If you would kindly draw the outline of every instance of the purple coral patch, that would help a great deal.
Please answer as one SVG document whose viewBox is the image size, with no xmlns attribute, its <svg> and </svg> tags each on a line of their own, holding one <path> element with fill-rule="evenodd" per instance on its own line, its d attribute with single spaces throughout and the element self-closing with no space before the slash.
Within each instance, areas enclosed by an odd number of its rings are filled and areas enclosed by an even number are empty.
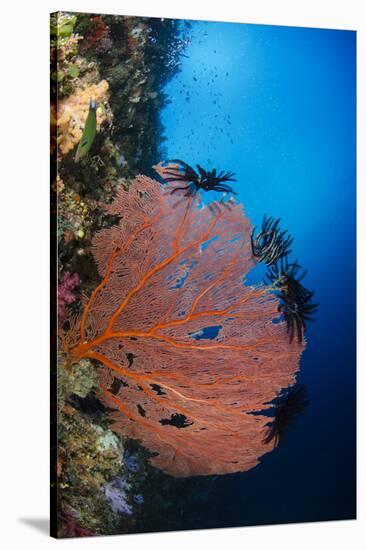
<svg viewBox="0 0 366 550">
<path fill-rule="evenodd" d="M 76 296 L 74 292 L 75 288 L 80 284 L 80 276 L 76 273 L 65 272 L 63 277 L 58 287 L 58 314 L 60 319 L 64 318 L 66 311 L 66 306 L 72 303 L 76 300 Z"/>
<path fill-rule="evenodd" d="M 127 491 L 132 487 L 123 476 L 118 476 L 103 486 L 104 493 L 107 501 L 114 512 L 121 514 L 132 515 L 132 507 L 128 502 L 128 498 Z"/>
</svg>

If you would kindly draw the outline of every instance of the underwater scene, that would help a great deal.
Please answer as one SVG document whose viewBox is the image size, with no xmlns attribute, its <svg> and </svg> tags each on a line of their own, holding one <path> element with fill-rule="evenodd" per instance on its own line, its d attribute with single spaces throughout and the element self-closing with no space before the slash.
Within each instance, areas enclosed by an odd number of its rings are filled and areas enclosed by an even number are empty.
<svg viewBox="0 0 366 550">
<path fill-rule="evenodd" d="M 60 538 L 317 521 L 355 519 L 356 508 L 356 33 L 351 31 L 109 15 L 57 12 L 50 17 L 51 167 L 51 535 Z"/>
</svg>

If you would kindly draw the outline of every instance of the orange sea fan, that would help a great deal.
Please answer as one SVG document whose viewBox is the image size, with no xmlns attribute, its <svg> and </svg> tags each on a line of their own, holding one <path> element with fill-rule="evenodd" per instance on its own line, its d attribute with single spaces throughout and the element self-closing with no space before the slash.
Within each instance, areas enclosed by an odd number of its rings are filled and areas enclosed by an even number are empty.
<svg viewBox="0 0 366 550">
<path fill-rule="evenodd" d="M 72 362 L 84 357 L 100 362 L 100 397 L 112 409 L 113 429 L 138 440 L 152 453 L 151 463 L 169 474 L 179 477 L 246 471 L 256 465 L 260 456 L 272 449 L 273 445 L 263 443 L 268 417 L 258 413 L 276 396 L 280 389 L 294 383 L 303 345 L 289 344 L 285 322 L 272 323 L 277 316 L 277 300 L 264 286 L 256 287 L 243 284 L 245 275 L 255 264 L 250 245 L 251 225 L 239 204 L 212 209 L 199 205 L 199 198 L 169 193 L 172 189 L 144 176 L 138 176 L 126 192 L 121 186 L 113 203 L 105 206 L 106 213 L 121 216 L 118 225 L 99 231 L 93 241 L 93 252 L 102 280 L 85 303 L 83 312 L 73 331 L 73 343 L 69 350 Z M 154 168 L 163 176 L 165 168 L 160 165 Z"/>
</svg>

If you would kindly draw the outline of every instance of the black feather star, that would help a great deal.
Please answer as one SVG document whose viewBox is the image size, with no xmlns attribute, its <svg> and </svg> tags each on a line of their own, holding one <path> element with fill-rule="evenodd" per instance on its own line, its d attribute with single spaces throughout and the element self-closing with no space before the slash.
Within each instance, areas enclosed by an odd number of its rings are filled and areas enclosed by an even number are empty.
<svg viewBox="0 0 366 550">
<path fill-rule="evenodd" d="M 306 324 L 314 320 L 312 316 L 317 311 L 318 305 L 312 302 L 314 291 L 309 291 L 301 282 L 307 272 L 303 271 L 300 275 L 301 266 L 297 262 L 289 264 L 286 256 L 273 266 L 269 267 L 266 275 L 265 282 L 270 285 L 274 291 L 278 292 L 279 302 L 278 311 L 283 314 L 290 340 L 292 342 L 296 333 L 298 343 L 302 343 L 304 333 L 307 327 Z"/>
<path fill-rule="evenodd" d="M 217 170 L 207 171 L 203 169 L 200 165 L 197 165 L 198 173 L 193 168 L 183 161 L 179 159 L 174 159 L 169 161 L 169 163 L 179 164 L 180 171 L 176 169 L 168 170 L 165 172 L 168 177 L 164 177 L 165 181 L 168 183 L 182 182 L 182 187 L 175 187 L 171 192 L 172 194 L 178 191 L 186 191 L 186 196 L 191 196 L 196 194 L 201 189 L 205 191 L 215 191 L 236 194 L 230 186 L 225 184 L 224 182 L 231 181 L 236 181 L 234 172 L 226 172 L 222 171 L 217 174 Z"/>
<path fill-rule="evenodd" d="M 279 227 L 280 219 L 275 220 L 274 218 L 270 217 L 269 218 L 265 215 L 263 219 L 262 226 L 257 236 L 255 237 L 256 228 L 253 229 L 251 236 L 251 243 L 252 253 L 260 262 L 264 262 L 268 265 L 274 265 L 277 261 L 286 256 L 291 252 L 290 247 L 294 239 L 289 235 L 287 230 L 281 231 Z"/>
<path fill-rule="evenodd" d="M 275 447 L 282 441 L 287 430 L 293 425 L 294 421 L 299 415 L 303 414 L 309 402 L 307 387 L 303 384 L 297 384 L 284 392 L 276 398 L 273 419 L 268 426 L 263 442 L 268 445 L 273 440 Z"/>
</svg>

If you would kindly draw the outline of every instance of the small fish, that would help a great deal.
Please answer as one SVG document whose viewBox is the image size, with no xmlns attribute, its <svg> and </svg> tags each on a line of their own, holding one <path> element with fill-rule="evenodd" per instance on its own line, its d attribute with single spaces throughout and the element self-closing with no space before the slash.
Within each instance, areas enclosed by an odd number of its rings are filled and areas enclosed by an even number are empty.
<svg viewBox="0 0 366 550">
<path fill-rule="evenodd" d="M 75 162 L 78 162 L 82 158 L 86 156 L 90 149 L 93 143 L 96 133 L 96 102 L 94 99 L 90 99 L 89 110 L 82 136 L 77 149 L 75 157 Z"/>
</svg>

